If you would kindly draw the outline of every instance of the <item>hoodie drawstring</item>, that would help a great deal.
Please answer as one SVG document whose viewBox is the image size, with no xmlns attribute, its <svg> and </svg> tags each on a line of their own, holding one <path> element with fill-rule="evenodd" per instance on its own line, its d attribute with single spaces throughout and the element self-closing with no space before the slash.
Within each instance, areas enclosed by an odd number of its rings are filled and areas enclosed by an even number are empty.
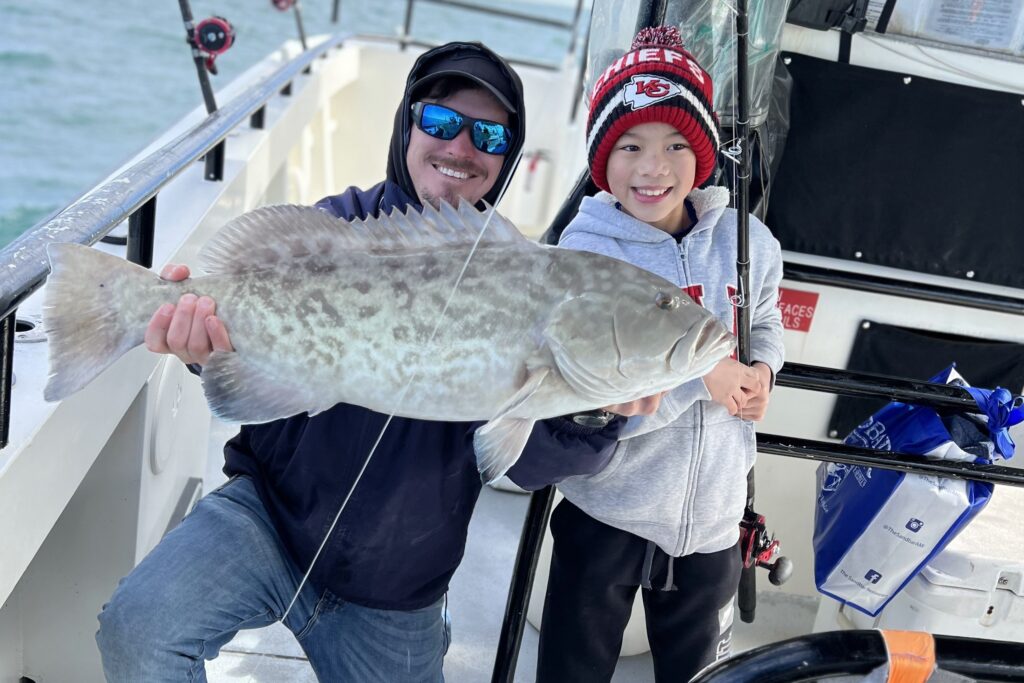
<svg viewBox="0 0 1024 683">
<path fill-rule="evenodd" d="M 641 586 L 646 589 L 653 590 L 651 579 L 654 557 L 658 547 L 654 542 L 648 540 L 645 551 L 645 556 L 641 576 Z M 665 584 L 658 590 L 665 591 L 675 591 L 677 588 L 674 583 L 674 562 L 676 558 L 666 555 L 667 559 L 666 579 Z"/>
</svg>

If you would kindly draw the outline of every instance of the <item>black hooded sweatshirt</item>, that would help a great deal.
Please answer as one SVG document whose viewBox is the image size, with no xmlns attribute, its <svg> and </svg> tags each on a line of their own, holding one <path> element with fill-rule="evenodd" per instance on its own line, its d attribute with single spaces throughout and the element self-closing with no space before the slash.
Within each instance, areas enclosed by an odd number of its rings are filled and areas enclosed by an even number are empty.
<svg viewBox="0 0 1024 683">
<path fill-rule="evenodd" d="M 435 604 L 447 590 L 449 581 L 463 556 L 470 517 L 481 488 L 471 435 L 481 423 L 435 422 L 396 417 L 391 421 L 309 578 L 313 586 L 348 601 L 375 608 L 409 610 Z M 251 476 L 286 551 L 300 571 L 306 572 L 388 417 L 355 405 L 339 404 L 313 418 L 305 414 L 264 424 L 243 426 L 239 434 L 225 445 L 225 474 Z M 345 220 L 364 218 L 395 207 L 420 206 L 404 163 L 408 141 L 412 84 L 437 71 L 439 61 L 447 71 L 465 51 L 491 59 L 509 79 L 500 85 L 515 108 L 515 141 L 494 187 L 483 199 L 494 204 L 515 164 L 524 139 L 522 89 L 518 78 L 502 60 L 479 44 L 459 43 L 428 51 L 413 66 L 396 118 L 389 158 L 387 180 L 365 191 L 355 188 L 319 201 L 319 207 Z M 572 475 L 598 473 L 609 461 L 623 419 L 619 417 L 602 430 L 584 428 L 563 417 L 538 422 L 519 461 L 508 474 L 524 488 L 537 488 Z"/>
</svg>

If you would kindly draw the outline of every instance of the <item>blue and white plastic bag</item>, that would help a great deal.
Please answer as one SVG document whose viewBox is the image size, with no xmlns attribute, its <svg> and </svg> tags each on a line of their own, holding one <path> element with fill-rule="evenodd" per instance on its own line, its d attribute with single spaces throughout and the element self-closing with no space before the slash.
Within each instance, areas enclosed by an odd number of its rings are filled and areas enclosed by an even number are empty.
<svg viewBox="0 0 1024 683">
<path fill-rule="evenodd" d="M 891 470 L 825 462 L 819 468 L 814 540 L 816 586 L 820 592 L 875 617 L 930 559 L 939 553 L 986 504 L 993 491 L 992 484 L 942 477 L 908 474 Z M 985 463 L 1010 458 L 1015 448 L 1006 428 L 1024 420 L 1020 399 L 1004 389 L 991 390 L 968 388 L 984 416 L 980 420 L 958 415 L 940 417 L 933 409 L 893 402 L 877 412 L 845 438 L 844 443 L 873 449 L 918 454 L 931 459 Z M 930 381 L 967 385 L 952 366 Z"/>
</svg>

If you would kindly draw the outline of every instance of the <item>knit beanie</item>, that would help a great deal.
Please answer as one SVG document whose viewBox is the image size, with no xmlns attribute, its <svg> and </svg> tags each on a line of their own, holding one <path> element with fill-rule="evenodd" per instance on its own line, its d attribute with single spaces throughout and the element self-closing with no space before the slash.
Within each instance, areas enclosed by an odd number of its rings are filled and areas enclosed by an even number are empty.
<svg viewBox="0 0 1024 683">
<path fill-rule="evenodd" d="M 715 166 L 719 143 L 718 123 L 713 108 L 713 87 L 711 77 L 684 48 L 677 28 L 666 26 L 642 29 L 636 36 L 629 51 L 610 65 L 598 79 L 592 91 L 587 126 L 587 143 L 588 161 L 592 179 L 599 188 L 609 191 L 606 174 L 608 158 L 618 139 L 633 126 L 650 122 L 664 122 L 674 127 L 686 138 L 696 157 L 695 186 L 699 186 L 709 178 Z"/>
</svg>

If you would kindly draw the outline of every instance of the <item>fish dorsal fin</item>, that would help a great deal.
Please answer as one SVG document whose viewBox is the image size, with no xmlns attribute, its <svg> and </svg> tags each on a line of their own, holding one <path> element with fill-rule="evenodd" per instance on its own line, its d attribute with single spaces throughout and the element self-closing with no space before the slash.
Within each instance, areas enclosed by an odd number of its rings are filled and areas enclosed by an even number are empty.
<svg viewBox="0 0 1024 683">
<path fill-rule="evenodd" d="M 438 210 L 427 204 L 422 211 L 409 207 L 405 213 L 396 208 L 391 213 L 356 221 L 345 221 L 314 207 L 294 205 L 279 205 L 262 207 L 246 213 L 227 223 L 199 253 L 203 268 L 207 274 L 228 274 L 270 269 L 284 262 L 292 267 L 303 265 L 311 269 L 328 268 L 339 263 L 344 254 L 355 252 L 380 253 L 439 249 L 469 245 L 476 241 L 480 231 L 487 227 L 480 245 L 504 245 L 531 244 L 514 225 L 487 205 L 482 212 L 463 200 L 457 209 L 442 201 Z"/>
</svg>

